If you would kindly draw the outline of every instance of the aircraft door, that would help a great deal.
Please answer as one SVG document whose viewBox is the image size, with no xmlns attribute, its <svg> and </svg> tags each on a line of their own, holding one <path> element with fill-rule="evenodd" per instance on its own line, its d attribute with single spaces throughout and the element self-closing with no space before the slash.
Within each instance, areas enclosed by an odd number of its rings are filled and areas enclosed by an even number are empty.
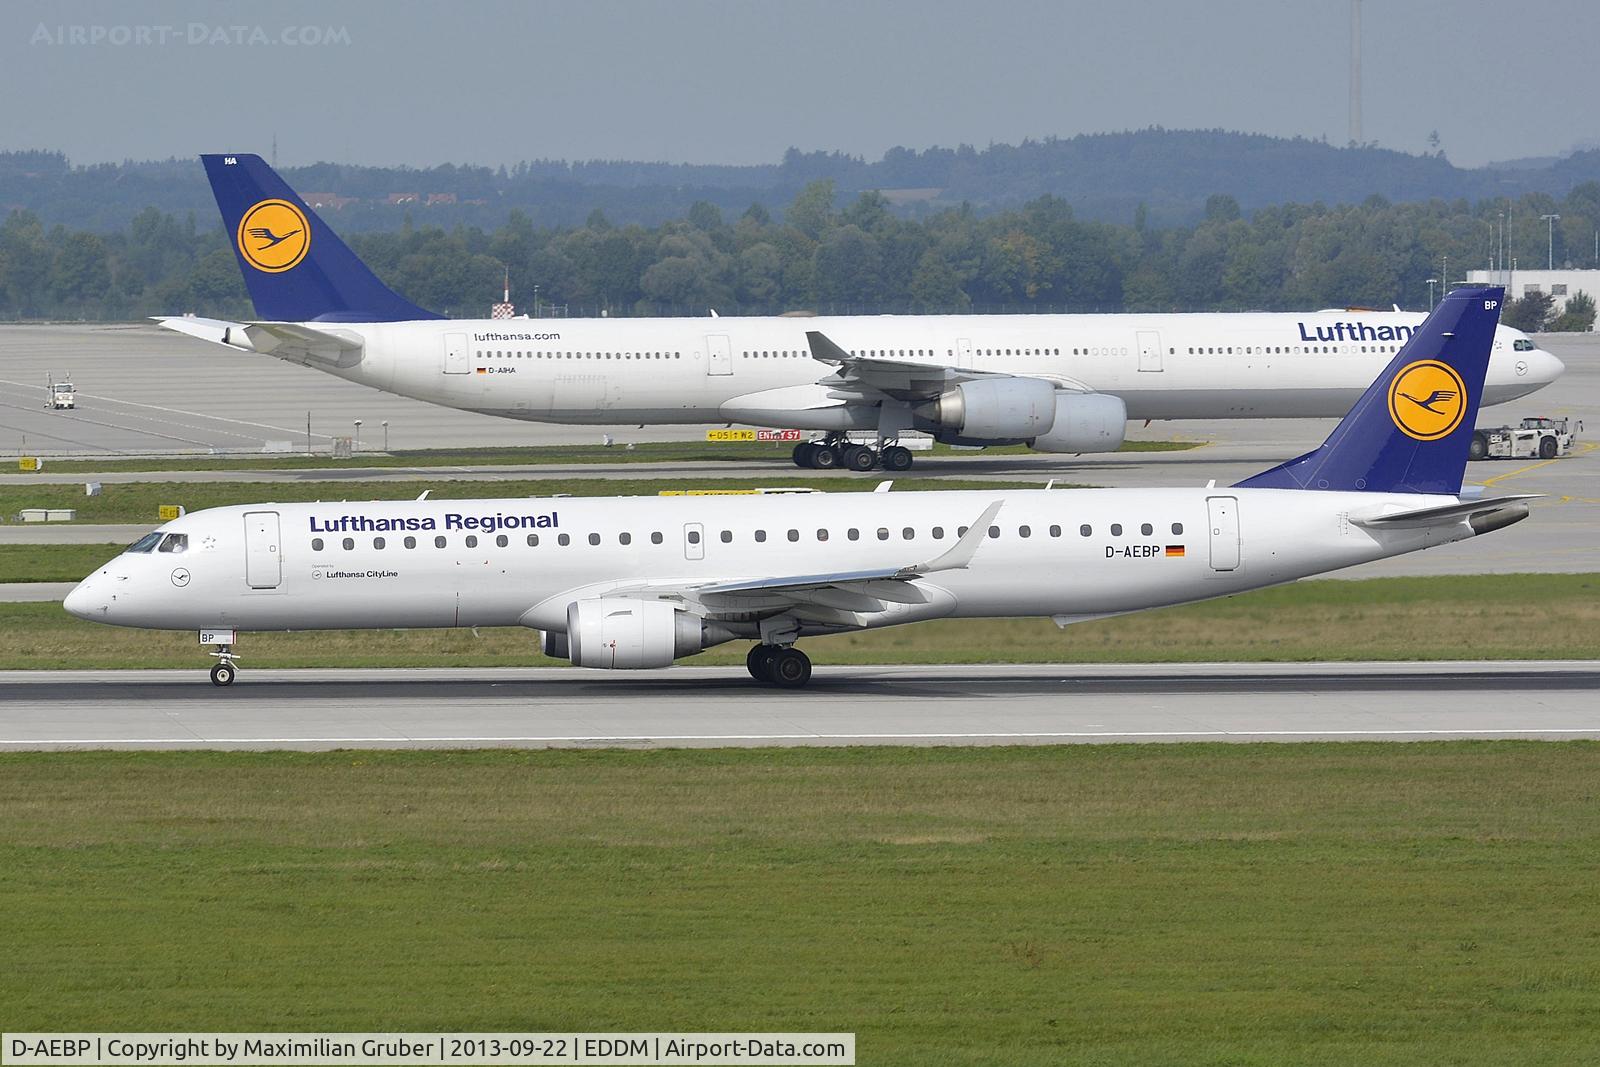
<svg viewBox="0 0 1600 1067">
<path fill-rule="evenodd" d="M 683 529 L 685 558 L 689 560 L 703 560 L 705 551 L 703 523 L 686 523 Z"/>
<path fill-rule="evenodd" d="M 707 353 L 707 374 L 712 375 L 732 375 L 733 369 L 730 338 L 726 335 L 706 335 Z"/>
<path fill-rule="evenodd" d="M 466 335 L 462 333 L 450 333 L 445 335 L 444 374 L 466 374 L 470 372 L 470 351 L 468 347 Z"/>
<path fill-rule="evenodd" d="M 972 343 L 969 338 L 959 338 L 957 342 L 957 368 L 970 369 L 973 364 Z"/>
<path fill-rule="evenodd" d="M 1240 536 L 1237 506 L 1237 498 L 1229 496 L 1207 497 L 1209 521 L 1210 563 L 1212 570 L 1225 572 L 1237 570 L 1240 564 Z"/>
<path fill-rule="evenodd" d="M 275 512 L 250 512 L 245 514 L 245 556 L 247 585 L 253 589 L 273 589 L 279 586 L 281 579 L 281 548 L 279 514 Z"/>
<path fill-rule="evenodd" d="M 1155 331 L 1137 331 L 1137 340 L 1139 353 L 1138 368 L 1139 372 L 1159 372 L 1163 370 L 1162 351 L 1159 333 Z"/>
</svg>

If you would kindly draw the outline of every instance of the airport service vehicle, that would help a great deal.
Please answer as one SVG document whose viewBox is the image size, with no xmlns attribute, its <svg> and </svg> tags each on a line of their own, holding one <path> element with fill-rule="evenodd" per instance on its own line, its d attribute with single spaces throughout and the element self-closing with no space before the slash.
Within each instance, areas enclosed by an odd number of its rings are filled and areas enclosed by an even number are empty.
<svg viewBox="0 0 1600 1067">
<path fill-rule="evenodd" d="M 48 386 L 48 406 L 53 410 L 70 410 L 76 408 L 75 387 L 69 378 L 60 382 L 50 379 Z"/>
<path fill-rule="evenodd" d="M 737 424 L 819 431 L 822 439 L 795 447 L 794 458 L 801 466 L 907 469 L 914 457 L 897 439 L 911 429 L 953 444 L 1017 444 L 1055 453 L 1112 452 L 1122 445 L 1127 420 L 1262 417 L 1337 417 L 1347 411 L 1423 319 L 1403 312 L 1331 311 L 1305 314 L 930 316 L 445 320 L 389 290 L 263 160 L 244 154 L 202 158 L 259 321 L 242 323 L 186 317 L 160 319 L 171 329 L 230 347 L 296 362 L 379 389 L 451 407 L 522 420 L 580 424 Z M 1521 397 L 1556 379 L 1564 366 L 1520 332 L 1499 326 L 1481 403 L 1495 404 Z M 873 445 L 849 450 L 846 433 L 870 432 Z"/>
<path fill-rule="evenodd" d="M 1470 444 L 1468 457 L 1475 460 L 1489 458 L 1534 458 L 1549 459 L 1567 455 L 1578 432 L 1582 430 L 1582 422 L 1575 423 L 1564 417 L 1530 417 L 1522 420 L 1518 427 L 1505 426 L 1475 429 Z"/>
<path fill-rule="evenodd" d="M 1470 498 L 1462 494 L 1462 477 L 1503 290 L 1476 286 L 1451 293 L 1376 379 L 1321 447 L 1229 487 L 702 496 L 263 504 L 206 510 L 166 523 L 77 585 L 63 605 L 77 617 L 123 626 L 196 630 L 218 659 L 211 678 L 219 686 L 234 681 L 238 631 L 519 625 L 541 631 L 544 652 L 586 668 L 661 668 L 725 641 L 752 641 L 747 662 L 752 677 L 788 688 L 806 684 L 812 665 L 795 643 L 806 637 L 941 618 L 1044 616 L 1065 624 L 1250 590 L 1491 532 L 1527 517 L 1526 495 Z"/>
</svg>

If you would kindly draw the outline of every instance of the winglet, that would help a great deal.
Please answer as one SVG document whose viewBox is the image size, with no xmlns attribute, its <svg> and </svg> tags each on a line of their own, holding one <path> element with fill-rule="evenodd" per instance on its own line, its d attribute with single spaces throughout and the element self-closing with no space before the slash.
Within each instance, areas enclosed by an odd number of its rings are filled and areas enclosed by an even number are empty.
<svg viewBox="0 0 1600 1067">
<path fill-rule="evenodd" d="M 940 571 L 967 568 L 981 543 L 986 536 L 989 527 L 1003 506 L 1004 500 L 999 500 L 992 503 L 950 549 L 934 559 L 920 564 L 902 568 L 897 577 L 908 577 Z"/>
<path fill-rule="evenodd" d="M 843 364 L 851 361 L 854 357 L 828 338 L 821 331 L 806 331 L 806 337 L 812 358 L 825 362 Z"/>
</svg>

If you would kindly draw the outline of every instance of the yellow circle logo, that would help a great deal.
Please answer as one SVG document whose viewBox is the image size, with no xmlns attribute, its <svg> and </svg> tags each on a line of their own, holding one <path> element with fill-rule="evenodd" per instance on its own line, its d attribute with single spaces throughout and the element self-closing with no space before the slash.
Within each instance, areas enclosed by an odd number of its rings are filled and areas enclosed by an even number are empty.
<svg viewBox="0 0 1600 1067">
<path fill-rule="evenodd" d="M 256 203 L 243 214 L 237 232 L 237 246 L 245 260 L 258 270 L 274 273 L 290 270 L 301 262 L 309 250 L 310 228 L 306 215 L 292 203 L 279 199 L 270 199 Z"/>
<path fill-rule="evenodd" d="M 1388 404 L 1392 420 L 1404 434 L 1421 441 L 1433 441 L 1447 436 L 1459 426 L 1465 414 L 1467 403 L 1465 385 L 1459 374 L 1451 366 L 1436 360 L 1423 360 L 1409 364 L 1396 374 L 1389 387 Z"/>
</svg>

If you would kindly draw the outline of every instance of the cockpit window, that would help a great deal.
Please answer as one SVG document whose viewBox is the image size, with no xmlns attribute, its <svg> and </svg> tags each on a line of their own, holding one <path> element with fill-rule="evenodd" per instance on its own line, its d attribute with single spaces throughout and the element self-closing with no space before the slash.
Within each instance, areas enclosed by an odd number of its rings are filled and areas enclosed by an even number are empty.
<svg viewBox="0 0 1600 1067">
<path fill-rule="evenodd" d="M 159 532 L 152 532 L 139 539 L 125 550 L 126 553 L 150 553 L 162 539 L 163 535 Z"/>
<path fill-rule="evenodd" d="M 1513 347 L 1514 351 L 1530 351 L 1534 350 L 1535 346 L 1531 340 L 1523 338 L 1513 340 Z"/>
<path fill-rule="evenodd" d="M 170 553 L 177 554 L 185 552 L 188 546 L 188 538 L 186 534 L 178 533 L 172 533 L 166 535 L 156 550 L 160 553 Z"/>
</svg>

